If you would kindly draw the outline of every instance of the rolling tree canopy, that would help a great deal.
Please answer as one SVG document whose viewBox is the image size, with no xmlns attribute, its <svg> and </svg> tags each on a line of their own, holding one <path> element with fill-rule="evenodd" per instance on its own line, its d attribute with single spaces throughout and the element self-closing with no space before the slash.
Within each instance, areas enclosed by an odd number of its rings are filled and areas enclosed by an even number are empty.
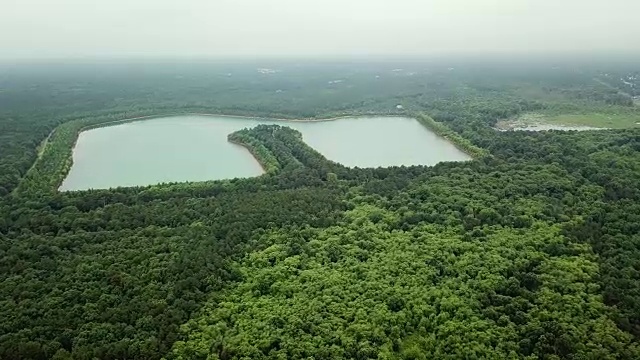
<svg viewBox="0 0 640 360">
<path fill-rule="evenodd" d="M 173 69 L 152 64 L 144 72 L 105 67 L 100 73 L 87 68 L 47 70 L 30 68 L 1 72 L 0 107 L 0 359 L 438 359 L 473 358 L 514 359 L 640 359 L 640 128 L 624 128 L 640 113 L 599 68 L 583 67 L 580 72 L 551 70 L 551 66 L 531 64 L 498 68 L 483 64 L 456 67 L 456 72 L 443 65 L 403 64 L 418 69 L 413 74 L 389 71 L 389 64 L 335 64 L 298 65 L 282 64 L 282 74 L 257 74 L 253 65 L 194 64 Z M 267 173 L 254 178 L 61 192 L 56 191 L 71 166 L 73 147 L 80 131 L 134 118 L 186 113 L 215 113 L 265 117 L 314 119 L 348 115 L 384 114 L 411 116 L 473 157 L 472 161 L 382 168 L 350 168 L 331 161 L 305 143 L 298 132 L 285 126 L 262 125 L 228 134 L 228 140 L 248 148 Z M 610 129 L 598 131 L 497 131 L 494 126 L 507 119 L 521 119 L 532 114 L 549 119 L 583 117 Z M 612 64 L 606 73 L 625 74 L 633 70 Z M 335 78 L 345 78 L 342 84 L 326 84 Z"/>
</svg>

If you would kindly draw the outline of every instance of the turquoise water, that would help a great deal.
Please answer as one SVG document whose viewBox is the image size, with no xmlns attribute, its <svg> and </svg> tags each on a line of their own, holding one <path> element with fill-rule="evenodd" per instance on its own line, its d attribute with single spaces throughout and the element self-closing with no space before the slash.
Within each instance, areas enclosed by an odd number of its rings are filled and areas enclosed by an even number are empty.
<svg viewBox="0 0 640 360">
<path fill-rule="evenodd" d="M 81 133 L 73 153 L 73 165 L 60 190 L 78 190 L 154 184 L 165 182 L 198 181 L 258 176 L 263 173 L 259 164 L 245 148 L 228 142 L 227 135 L 239 129 L 274 123 L 295 128 L 303 134 L 304 141 L 329 159 L 351 167 L 371 167 L 401 165 L 432 165 L 444 161 L 462 161 L 471 159 L 447 141 L 420 125 L 415 119 L 392 117 L 360 117 L 318 122 L 294 122 L 215 116 L 189 116 L 168 117 L 134 122 L 89 130 Z"/>
</svg>

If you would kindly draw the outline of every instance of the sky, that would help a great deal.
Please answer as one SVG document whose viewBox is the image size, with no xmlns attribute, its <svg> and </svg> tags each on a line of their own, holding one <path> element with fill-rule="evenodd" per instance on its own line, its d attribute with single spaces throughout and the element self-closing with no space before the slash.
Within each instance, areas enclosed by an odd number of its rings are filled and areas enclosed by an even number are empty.
<svg viewBox="0 0 640 360">
<path fill-rule="evenodd" d="M 508 54 L 593 52 L 640 52 L 640 0 L 0 0 L 0 59 L 148 57 L 270 57 L 419 56 L 445 54 L 490 53 Z"/>
</svg>

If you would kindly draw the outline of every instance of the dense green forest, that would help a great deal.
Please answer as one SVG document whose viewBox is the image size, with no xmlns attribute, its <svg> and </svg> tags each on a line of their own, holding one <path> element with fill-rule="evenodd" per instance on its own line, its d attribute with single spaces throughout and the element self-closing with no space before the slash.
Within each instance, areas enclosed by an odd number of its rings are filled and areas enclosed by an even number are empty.
<svg viewBox="0 0 640 360">
<path fill-rule="evenodd" d="M 567 61 L 511 64 L 495 61 L 412 62 L 362 63 L 273 63 L 37 64 L 0 67 L 0 359 L 239 359 L 243 358 L 388 359 L 476 358 L 515 359 L 637 359 L 640 351 L 640 127 L 594 131 L 496 131 L 495 122 L 529 113 L 581 116 L 605 114 L 640 118 L 631 93 L 612 80 L 637 73 L 640 64 L 618 62 L 586 64 Z M 331 161 L 305 144 L 298 131 L 278 125 L 263 125 L 229 134 L 229 140 L 249 148 L 267 172 L 256 178 L 68 192 L 56 191 L 69 168 L 72 148 L 80 131 L 116 120 L 180 113 L 211 113 L 290 118 L 318 118 L 345 115 L 380 114 L 409 115 L 474 156 L 473 161 L 381 168 L 349 168 Z M 276 70 L 265 74 L 255 69 L 268 67 Z"/>
</svg>

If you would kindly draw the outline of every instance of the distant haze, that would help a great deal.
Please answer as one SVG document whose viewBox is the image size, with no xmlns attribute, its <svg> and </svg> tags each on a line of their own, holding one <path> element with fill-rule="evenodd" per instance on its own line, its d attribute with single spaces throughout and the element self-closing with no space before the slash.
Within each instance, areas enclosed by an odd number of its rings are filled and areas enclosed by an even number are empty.
<svg viewBox="0 0 640 360">
<path fill-rule="evenodd" d="M 0 59 L 110 57 L 175 57 L 363 56 L 372 55 L 417 56 L 436 54 L 482 53 L 563 53 L 599 51 L 640 52 L 640 0 L 0 0 Z"/>
</svg>

